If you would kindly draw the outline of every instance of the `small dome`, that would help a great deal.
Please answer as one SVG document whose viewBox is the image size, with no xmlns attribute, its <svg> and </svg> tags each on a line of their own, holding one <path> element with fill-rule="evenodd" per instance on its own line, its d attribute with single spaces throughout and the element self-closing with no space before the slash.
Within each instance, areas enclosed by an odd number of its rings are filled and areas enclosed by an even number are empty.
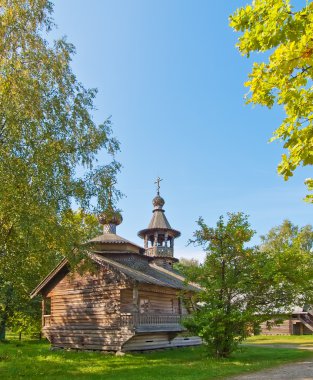
<svg viewBox="0 0 313 380">
<path fill-rule="evenodd" d="M 121 224 L 123 220 L 122 216 L 118 211 L 110 210 L 106 210 L 105 212 L 101 213 L 98 217 L 99 222 L 103 225 L 107 225 L 112 224 L 117 225 Z"/>
<path fill-rule="evenodd" d="M 162 208 L 164 206 L 165 202 L 163 198 L 161 196 L 157 195 L 153 200 L 152 202 L 154 207 L 160 207 Z"/>
</svg>

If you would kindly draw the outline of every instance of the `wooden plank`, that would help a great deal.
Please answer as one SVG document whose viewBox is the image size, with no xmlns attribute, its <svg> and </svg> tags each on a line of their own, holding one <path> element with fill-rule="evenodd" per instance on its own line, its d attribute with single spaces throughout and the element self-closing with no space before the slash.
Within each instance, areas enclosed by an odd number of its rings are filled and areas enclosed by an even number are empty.
<svg viewBox="0 0 313 380">
<path fill-rule="evenodd" d="M 162 348 L 182 347 L 187 346 L 201 345 L 203 343 L 199 337 L 188 337 L 190 338 L 177 337 L 170 341 L 168 334 L 145 334 L 143 335 L 137 335 L 133 337 L 125 343 L 122 347 L 123 351 L 129 351 L 148 350 Z"/>
<path fill-rule="evenodd" d="M 171 294 L 160 294 L 153 292 L 145 290 L 140 290 L 138 296 L 140 302 L 140 299 L 148 300 L 149 304 L 148 312 L 151 313 L 160 314 L 173 313 L 178 314 L 180 309 L 179 305 L 179 301 L 176 292 L 174 292 Z M 121 291 L 121 312 L 131 312 L 135 311 L 134 300 L 133 295 L 131 289 L 126 289 Z"/>
<path fill-rule="evenodd" d="M 135 329 L 136 332 L 181 332 L 185 330 L 181 325 L 139 325 L 141 326 L 137 326 Z"/>
<path fill-rule="evenodd" d="M 147 284 L 139 284 L 138 287 L 139 290 L 145 290 L 153 292 L 160 294 L 173 294 L 178 295 L 180 291 L 176 289 L 172 288 L 168 288 L 160 286 Z"/>
</svg>

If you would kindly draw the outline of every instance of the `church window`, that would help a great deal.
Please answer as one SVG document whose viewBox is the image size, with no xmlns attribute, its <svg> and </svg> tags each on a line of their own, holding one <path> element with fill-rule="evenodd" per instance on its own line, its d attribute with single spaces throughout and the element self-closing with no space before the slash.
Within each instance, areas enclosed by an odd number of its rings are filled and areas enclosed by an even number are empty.
<svg viewBox="0 0 313 380">
<path fill-rule="evenodd" d="M 147 313 L 149 311 L 150 307 L 150 303 L 149 299 L 145 299 L 143 298 L 141 299 L 140 300 L 140 313 Z"/>
</svg>

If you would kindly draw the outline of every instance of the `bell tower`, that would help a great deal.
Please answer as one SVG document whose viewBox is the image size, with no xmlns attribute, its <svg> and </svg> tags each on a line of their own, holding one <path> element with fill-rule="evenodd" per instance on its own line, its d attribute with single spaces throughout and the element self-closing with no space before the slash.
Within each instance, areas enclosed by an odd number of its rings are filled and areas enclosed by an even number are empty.
<svg viewBox="0 0 313 380">
<path fill-rule="evenodd" d="M 165 203 L 164 199 L 160 195 L 160 183 L 161 179 L 157 178 L 156 182 L 157 186 L 157 194 L 152 202 L 154 207 L 152 218 L 147 228 L 138 232 L 138 236 L 144 239 L 144 243 L 145 255 L 156 258 L 154 260 L 157 264 L 170 269 L 173 262 L 178 261 L 174 256 L 174 240 L 182 234 L 179 231 L 172 229 L 165 215 L 165 211 L 163 207 Z"/>
</svg>

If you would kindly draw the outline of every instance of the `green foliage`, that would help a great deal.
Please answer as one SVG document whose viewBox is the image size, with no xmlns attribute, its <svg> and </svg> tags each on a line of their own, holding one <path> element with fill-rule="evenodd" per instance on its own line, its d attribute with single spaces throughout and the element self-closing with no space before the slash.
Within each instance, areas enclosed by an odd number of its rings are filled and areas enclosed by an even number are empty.
<svg viewBox="0 0 313 380">
<path fill-rule="evenodd" d="M 260 104 L 271 108 L 274 104 L 283 105 L 286 115 L 282 123 L 275 131 L 272 140 L 281 140 L 288 154 L 282 154 L 282 160 L 278 167 L 278 171 L 287 181 L 292 175 L 296 168 L 313 164 L 313 153 L 312 149 L 313 143 L 313 84 L 312 80 L 313 74 L 313 43 L 312 39 L 313 23 L 313 2 L 307 1 L 304 9 L 294 12 L 290 0 L 255 0 L 252 4 L 237 10 L 230 18 L 230 25 L 234 30 L 242 33 L 237 46 L 240 52 L 249 57 L 252 52 L 269 52 L 269 58 L 263 62 L 255 62 L 248 81 L 244 84 L 250 88 L 246 103 Z M 312 191 L 313 180 L 309 178 L 305 182 L 309 191 Z M 306 200 L 313 203 L 313 195 L 307 194 Z"/>
<path fill-rule="evenodd" d="M 0 340 L 1 338 L 1 331 L 4 339 L 4 328 L 8 327 L 15 331 L 27 333 L 35 333 L 40 331 L 41 327 L 41 303 L 39 297 L 31 300 L 29 296 L 30 292 L 53 267 L 66 255 L 73 268 L 86 256 L 84 250 L 78 245 L 80 241 L 85 241 L 99 233 L 99 226 L 97 218 L 93 215 L 87 214 L 81 210 L 74 212 L 69 210 L 62 214 L 62 225 L 59 227 L 64 234 L 59 236 L 59 241 L 54 241 L 52 245 L 47 244 L 43 241 L 42 245 L 33 247 L 28 250 L 21 245 L 21 250 L 10 250 L 7 257 L 1 257 L 0 262 L 4 265 L 0 270 Z M 74 243 L 71 247 L 69 242 Z"/>
<path fill-rule="evenodd" d="M 217 357 L 228 357 L 236 348 L 238 344 L 246 335 L 246 324 L 253 319 L 253 310 L 248 306 L 251 290 L 250 286 L 253 281 L 251 275 L 254 270 L 254 261 L 250 259 L 255 253 L 253 249 L 245 248 L 245 243 L 249 241 L 255 232 L 250 227 L 246 216 L 239 214 L 229 214 L 226 223 L 223 217 L 220 217 L 215 228 L 208 227 L 201 217 L 198 222 L 200 229 L 195 232 L 193 243 L 202 246 L 207 253 L 206 259 L 203 265 L 189 272 L 189 279 L 198 282 L 203 289 L 197 296 L 198 308 L 190 319 L 186 320 L 186 327 L 203 338 L 211 352 Z"/>
<path fill-rule="evenodd" d="M 244 339 L 262 322 L 272 318 L 276 314 L 281 315 L 289 312 L 295 304 L 301 304 L 310 303 L 313 299 L 313 258 L 311 252 L 313 234 L 311 226 L 300 230 L 292 227 L 293 235 L 289 245 L 283 245 L 277 241 L 275 231 L 271 230 L 268 236 L 263 238 L 263 244 L 261 248 L 256 247 L 250 248 L 246 246 L 254 234 L 249 224 L 247 216 L 241 213 L 229 214 L 226 222 L 222 216 L 218 221 L 216 227 L 208 227 L 201 217 L 198 222 L 199 229 L 195 233 L 192 242 L 203 247 L 207 254 L 204 264 L 199 267 L 188 267 L 185 273 L 190 281 L 196 282 L 203 288 L 195 297 L 194 302 L 197 306 L 191 317 L 186 320 L 186 327 L 203 338 L 209 350 L 217 357 L 227 357 L 238 347 L 238 343 Z M 276 250 L 276 244 L 280 249 Z"/>
<path fill-rule="evenodd" d="M 0 344 L 0 370 L 2 377 L 7 380 L 14 380 L 22 378 L 35 380 L 39 379 L 50 380 L 66 380 L 74 378 L 81 380 L 126 380 L 166 380 L 178 379 L 183 380 L 203 380 L 227 378 L 232 376 L 251 372 L 298 360 L 308 359 L 312 357 L 312 352 L 304 350 L 278 349 L 251 347 L 243 348 L 230 359 L 218 360 L 207 357 L 202 347 L 192 347 L 140 354 L 133 354 L 129 353 L 124 356 L 105 355 L 97 352 L 83 352 L 51 351 L 48 344 L 31 342 L 27 343 L 10 341 L 10 343 Z"/>
<path fill-rule="evenodd" d="M 282 225 L 272 228 L 267 235 L 261 237 L 261 241 L 260 250 L 265 257 L 264 270 L 268 276 L 276 285 L 283 284 L 281 292 L 286 301 L 286 306 L 291 305 L 296 305 L 303 306 L 306 304 L 312 304 L 313 300 L 313 256 L 312 252 L 313 244 L 313 233 L 312 226 L 308 225 L 301 228 L 292 224 L 289 220 L 285 220 Z"/>
<path fill-rule="evenodd" d="M 54 26 L 51 18 L 52 4 L 47 0 L 2 0 L 0 7 L 0 212 L 0 294 L 5 295 L 8 286 L 13 289 L 9 299 L 0 300 L 0 322 L 21 318 L 21 307 L 28 316 L 32 315 L 28 309 L 26 297 L 42 277 L 65 255 L 75 262 L 73 247 L 79 247 L 85 238 L 84 225 L 90 231 L 95 227 L 87 213 L 104 210 L 109 202 L 117 200 L 121 194 L 115 189 L 116 175 L 120 168 L 114 157 L 119 145 L 112 135 L 110 118 L 100 125 L 96 125 L 92 117 L 96 89 L 85 89 L 72 72 L 70 65 L 75 48 L 63 38 L 50 44 L 43 38 Z M 100 151 L 106 161 L 104 165 L 94 165 Z M 84 211 L 84 215 L 70 211 L 73 202 Z"/>
<path fill-rule="evenodd" d="M 198 260 L 191 258 L 193 259 L 180 258 L 179 262 L 175 263 L 173 268 L 181 272 L 185 272 L 189 270 L 193 270 L 194 267 L 199 267 L 199 265 L 200 265 Z"/>
</svg>

